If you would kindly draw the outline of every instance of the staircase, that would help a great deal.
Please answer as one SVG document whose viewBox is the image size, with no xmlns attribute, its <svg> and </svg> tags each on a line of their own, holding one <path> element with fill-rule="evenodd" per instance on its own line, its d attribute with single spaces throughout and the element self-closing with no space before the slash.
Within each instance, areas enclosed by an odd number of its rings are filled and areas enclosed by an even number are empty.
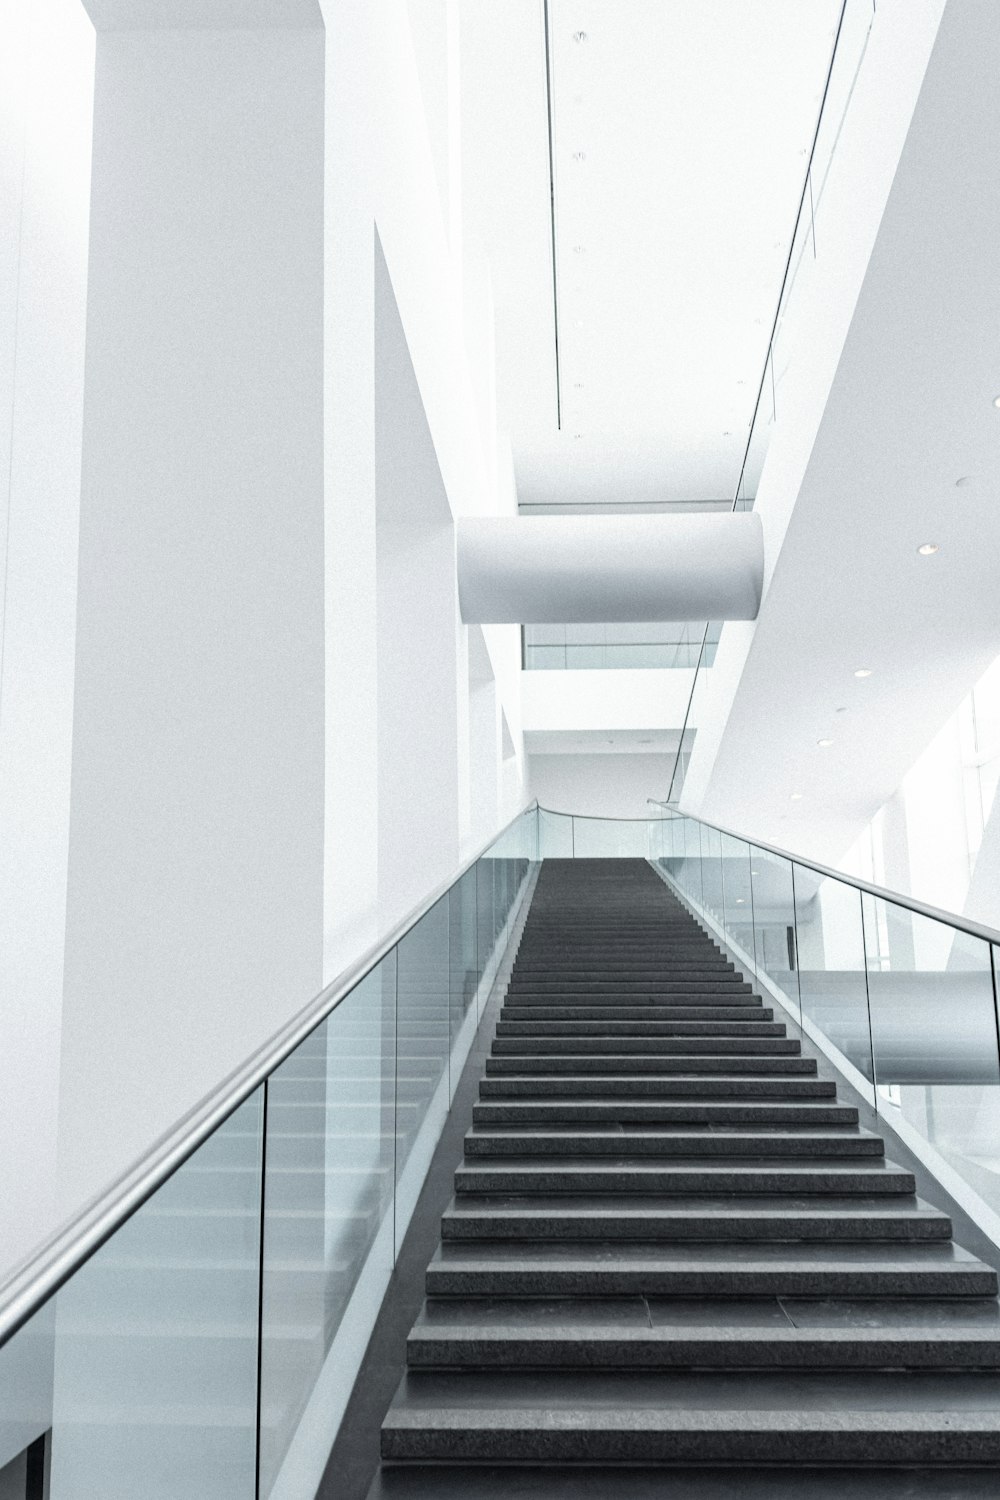
<svg viewBox="0 0 1000 1500">
<path fill-rule="evenodd" d="M 994 1495 L 1000 1478 L 976 1466 L 1000 1465 L 1000 1332 L 996 1271 L 953 1243 L 950 1218 L 916 1197 L 914 1175 L 886 1159 L 882 1137 L 860 1126 L 856 1107 L 838 1101 L 837 1088 L 643 860 L 545 860 L 497 1027 L 436 1254 L 427 1269 L 425 1306 L 408 1339 L 408 1371 L 382 1426 L 383 1465 L 372 1496 L 583 1495 L 557 1478 L 567 1465 L 603 1466 L 586 1495 L 734 1495 L 739 1489 L 677 1488 L 660 1466 L 702 1476 L 729 1466 L 925 1470 L 930 1489 L 878 1487 L 864 1494 Z M 641 1489 L 651 1468 L 661 1481 Z"/>
</svg>

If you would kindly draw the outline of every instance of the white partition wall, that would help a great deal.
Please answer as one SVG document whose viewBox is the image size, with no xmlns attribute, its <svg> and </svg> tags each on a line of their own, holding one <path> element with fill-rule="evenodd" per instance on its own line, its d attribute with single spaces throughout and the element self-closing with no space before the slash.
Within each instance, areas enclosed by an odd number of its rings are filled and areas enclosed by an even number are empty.
<svg viewBox="0 0 1000 1500">
<path fill-rule="evenodd" d="M 66 972 L 62 1045 L 61 1154 L 67 1204 L 102 1185 L 321 985 L 324 655 L 322 338 L 323 296 L 324 33 L 318 5 L 303 1 L 125 5 L 93 0 L 97 45 Z"/>
</svg>

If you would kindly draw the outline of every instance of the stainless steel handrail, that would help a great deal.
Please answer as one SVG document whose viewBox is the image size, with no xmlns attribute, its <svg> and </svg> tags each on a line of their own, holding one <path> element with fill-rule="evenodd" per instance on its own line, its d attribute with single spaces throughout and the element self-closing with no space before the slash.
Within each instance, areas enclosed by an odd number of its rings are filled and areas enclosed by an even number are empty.
<svg viewBox="0 0 1000 1500">
<path fill-rule="evenodd" d="M 671 805 L 648 797 L 647 802 L 666 811 L 665 821 L 671 819 L 687 819 L 767 853 L 774 855 L 822 876 L 834 879 L 853 888 L 964 932 L 988 942 L 1000 945 L 1000 931 L 902 894 L 860 879 L 802 856 L 747 836 L 693 815 L 683 814 Z"/>
<path fill-rule="evenodd" d="M 337 1007 L 357 985 L 519 820 L 539 805 L 533 799 L 408 914 L 337 977 L 151 1146 L 142 1158 L 56 1230 L 11 1271 L 0 1286 L 0 1346 L 9 1340 L 28 1320 L 213 1133 Z"/>
</svg>

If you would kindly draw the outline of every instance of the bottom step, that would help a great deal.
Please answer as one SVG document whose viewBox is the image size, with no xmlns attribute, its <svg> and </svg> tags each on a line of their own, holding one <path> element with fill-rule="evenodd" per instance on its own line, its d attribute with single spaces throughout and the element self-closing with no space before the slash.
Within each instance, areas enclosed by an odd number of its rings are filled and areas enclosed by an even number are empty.
<svg viewBox="0 0 1000 1500">
<path fill-rule="evenodd" d="M 932 1374 L 741 1376 L 685 1373 L 673 1376 L 534 1374 L 476 1376 L 465 1372 L 453 1375 L 408 1375 L 382 1426 L 382 1456 L 388 1460 L 521 1463 L 658 1464 L 1000 1465 L 1000 1377 L 992 1374 L 938 1376 Z"/>
<path fill-rule="evenodd" d="M 609 1500 L 664 1500 L 668 1492 L 670 1500 L 994 1500 L 1000 1489 L 1000 1471 L 949 1468 L 945 1488 L 941 1471 L 928 1468 L 816 1468 L 726 1467 L 671 1468 L 666 1492 L 664 1470 L 635 1467 L 519 1466 L 516 1471 L 489 1463 L 480 1466 L 459 1464 L 384 1465 L 375 1480 L 366 1500 Z"/>
</svg>

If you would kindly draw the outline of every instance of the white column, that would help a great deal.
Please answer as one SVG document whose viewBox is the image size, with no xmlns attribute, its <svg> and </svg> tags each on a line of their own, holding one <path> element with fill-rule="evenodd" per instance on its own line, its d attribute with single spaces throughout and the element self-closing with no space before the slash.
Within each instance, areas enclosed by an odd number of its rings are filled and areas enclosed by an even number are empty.
<svg viewBox="0 0 1000 1500">
<path fill-rule="evenodd" d="M 88 0 L 98 27 L 90 256 L 60 1142 L 62 1188 L 67 1205 L 105 1182 L 319 988 L 322 974 L 324 736 L 323 303 L 324 33 L 316 0 Z"/>
<path fill-rule="evenodd" d="M 55 1198 L 60 1038 L 70 800 L 91 129 L 94 59 L 94 29 L 76 0 L 7 0 L 0 19 L 0 826 L 0 1202 L 0 1268 L 16 1261 L 51 1227 Z"/>
</svg>

